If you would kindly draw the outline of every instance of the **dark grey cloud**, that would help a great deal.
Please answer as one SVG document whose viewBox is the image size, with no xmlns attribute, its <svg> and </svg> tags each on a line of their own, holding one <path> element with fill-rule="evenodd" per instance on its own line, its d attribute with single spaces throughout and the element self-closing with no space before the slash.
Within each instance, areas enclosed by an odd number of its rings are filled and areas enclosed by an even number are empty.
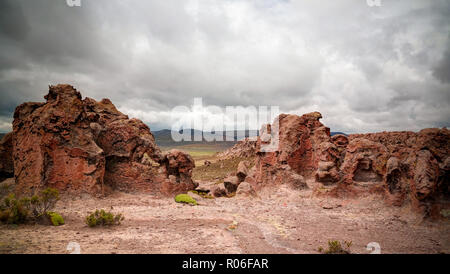
<svg viewBox="0 0 450 274">
<path fill-rule="evenodd" d="M 440 62 L 434 67 L 433 71 L 433 75 L 438 79 L 444 83 L 450 84 L 450 44 L 449 44 L 447 49 L 444 54 Z"/>
<path fill-rule="evenodd" d="M 168 128 L 172 122 L 169 111 L 177 105 L 190 105 L 194 97 L 202 97 L 205 105 L 279 105 L 282 112 L 301 113 L 318 110 L 324 114 L 323 122 L 335 130 L 362 132 L 384 130 L 417 130 L 423 127 L 450 126 L 450 3 L 445 0 L 421 1 L 382 1 L 382 7 L 369 7 L 364 0 L 318 1 L 235 0 L 225 1 L 174 0 L 156 1 L 82 0 L 82 7 L 68 7 L 65 0 L 0 0 L 0 131 L 8 131 L 15 106 L 25 101 L 41 101 L 49 84 L 68 83 L 77 87 L 84 95 L 98 99 L 108 97 L 124 112 L 142 119 L 154 128 Z"/>
</svg>

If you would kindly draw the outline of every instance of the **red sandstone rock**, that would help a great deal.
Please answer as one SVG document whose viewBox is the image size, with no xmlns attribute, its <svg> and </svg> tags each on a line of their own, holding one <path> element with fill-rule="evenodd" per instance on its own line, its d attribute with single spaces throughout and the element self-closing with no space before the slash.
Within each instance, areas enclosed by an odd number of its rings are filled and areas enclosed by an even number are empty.
<svg viewBox="0 0 450 274">
<path fill-rule="evenodd" d="M 329 128 L 325 127 L 319 120 L 323 117 L 317 112 L 313 112 L 302 116 L 282 114 L 277 118 L 271 126 L 263 126 L 258 143 L 258 148 L 257 171 L 254 179 L 260 184 L 265 185 L 273 185 L 275 181 L 282 180 L 285 172 L 278 172 L 281 170 L 286 170 L 287 165 L 290 171 L 300 175 L 308 177 L 315 173 L 320 161 L 337 161 L 339 154 L 334 145 L 330 141 L 330 133 Z M 271 152 L 264 152 L 261 148 L 265 145 L 270 142 L 270 136 L 276 136 L 272 131 L 278 129 L 279 144 L 275 151 Z"/>
<path fill-rule="evenodd" d="M 257 138 L 253 137 L 248 137 L 238 142 L 232 147 L 222 152 L 217 154 L 217 157 L 222 160 L 238 158 L 248 158 L 255 157 L 256 155 L 256 150 Z"/>
<path fill-rule="evenodd" d="M 213 197 L 225 197 L 227 196 L 227 192 L 224 186 L 222 185 L 216 185 L 212 187 L 211 188 L 210 192 L 215 196 Z"/>
<path fill-rule="evenodd" d="M 235 193 L 240 183 L 239 178 L 236 176 L 229 176 L 225 178 L 223 184 L 228 194 L 230 194 Z"/>
<path fill-rule="evenodd" d="M 185 161 L 186 156 L 178 154 L 174 157 L 184 163 L 172 164 L 165 170 L 158 165 L 165 162 L 149 128 L 139 120 L 131 119 L 117 110 L 110 100 L 104 99 L 99 102 L 89 98 L 82 100 L 81 94 L 70 85 L 50 86 L 46 103 L 26 103 L 17 107 L 14 116 L 13 154 L 15 170 L 16 190 L 21 193 L 33 192 L 40 187 L 52 187 L 72 193 L 82 193 L 101 194 L 110 189 L 116 189 L 126 191 L 148 191 L 157 193 L 177 188 L 168 187 L 171 183 L 168 178 L 174 171 L 185 182 L 190 181 L 190 171 L 193 167 L 192 163 Z M 177 165 L 176 172 L 172 168 Z"/>
<path fill-rule="evenodd" d="M 250 183 L 245 182 L 241 182 L 239 186 L 236 193 L 237 196 L 251 196 L 253 197 L 257 195 L 255 190 L 253 188 Z"/>
<path fill-rule="evenodd" d="M 314 174 L 316 183 L 329 185 L 329 194 L 338 196 L 347 195 L 353 196 L 367 193 L 384 193 L 388 203 L 399 206 L 403 205 L 406 201 L 411 201 L 414 207 L 426 215 L 432 215 L 437 209 L 448 206 L 450 198 L 449 192 L 450 152 L 450 132 L 446 129 L 425 129 L 417 133 L 411 132 L 387 132 L 363 134 L 329 136 L 329 129 L 318 122 L 321 117 L 320 113 L 311 113 L 301 116 L 283 114 L 279 116 L 278 124 L 266 125 L 261 129 L 257 145 L 257 153 L 256 164 L 245 180 L 257 190 L 266 186 L 274 186 L 291 181 L 292 175 L 302 175 L 307 178 Z M 279 131 L 279 146 L 272 152 L 263 151 L 261 147 L 270 143 L 277 127 Z"/>
<path fill-rule="evenodd" d="M 349 142 L 349 140 L 347 136 L 342 134 L 337 134 L 331 137 L 332 144 L 333 142 L 336 146 L 346 148 Z"/>
<path fill-rule="evenodd" d="M 341 169 L 343 176 L 342 180 L 344 184 L 351 185 L 355 182 L 363 182 L 375 185 L 381 182 L 386 170 L 386 164 L 389 157 L 388 151 L 384 145 L 362 138 L 358 138 L 353 140 L 348 144 L 344 161 Z"/>
<path fill-rule="evenodd" d="M 195 163 L 191 156 L 180 151 L 174 149 L 165 154 L 161 162 L 164 169 L 164 173 L 168 176 L 169 180 L 165 180 L 163 184 L 162 191 L 165 194 L 180 193 L 195 189 L 199 185 L 191 180 L 192 173 L 192 169 L 195 167 Z"/>
<path fill-rule="evenodd" d="M 42 187 L 52 187 L 64 190 L 79 192 L 101 193 L 103 189 L 103 178 L 105 170 L 105 160 L 102 149 L 95 142 L 94 137 L 89 127 L 89 122 L 85 116 L 83 101 L 81 99 L 81 94 L 70 86 L 60 85 L 50 88 L 46 103 L 25 103 L 16 108 L 13 125 L 14 132 L 13 145 L 14 149 L 13 154 L 15 166 L 15 177 L 17 185 L 16 190 L 23 193 L 33 192 Z"/>
<path fill-rule="evenodd" d="M 5 135 L 0 142 L 0 181 L 2 181 L 7 178 L 10 178 L 14 176 L 14 165 L 12 156 L 13 144 L 13 136 L 12 132 Z"/>
<path fill-rule="evenodd" d="M 435 210 L 444 207 L 448 207 L 448 201 L 450 200 L 449 189 L 449 175 L 445 162 L 447 161 L 450 150 L 450 132 L 447 128 L 439 129 L 436 128 L 432 129 L 424 129 L 417 133 L 405 131 L 403 132 L 386 132 L 363 134 L 354 134 L 349 136 L 350 141 L 361 137 L 382 144 L 387 148 L 390 158 L 387 162 L 386 167 L 386 171 L 383 182 L 386 189 L 386 196 L 388 203 L 399 206 L 403 205 L 407 201 L 411 201 L 414 208 L 418 209 L 422 213 L 429 216 L 436 215 Z"/>
<path fill-rule="evenodd" d="M 248 169 L 249 165 L 250 165 L 248 161 L 241 161 L 238 165 L 237 171 L 236 174 L 237 178 L 238 176 L 239 182 L 243 182 L 247 176 L 249 172 Z"/>
</svg>

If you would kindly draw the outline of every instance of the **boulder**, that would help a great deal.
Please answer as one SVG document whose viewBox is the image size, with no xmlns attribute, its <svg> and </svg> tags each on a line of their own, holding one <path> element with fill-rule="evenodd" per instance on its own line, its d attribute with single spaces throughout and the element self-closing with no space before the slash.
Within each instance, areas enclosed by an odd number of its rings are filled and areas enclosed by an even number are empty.
<svg viewBox="0 0 450 274">
<path fill-rule="evenodd" d="M 286 178 L 286 182 L 295 189 L 304 189 L 308 188 L 308 187 L 304 178 L 304 177 L 292 171 L 288 172 L 286 172 L 287 174 Z"/>
<path fill-rule="evenodd" d="M 247 161 L 241 161 L 238 165 L 236 174 L 237 178 L 238 176 L 239 182 L 243 182 L 249 173 L 248 166 L 249 168 L 249 162 Z"/>
<path fill-rule="evenodd" d="M 190 155 L 175 149 L 164 154 L 161 164 L 164 170 L 164 174 L 167 174 L 167 178 L 170 180 L 166 180 L 162 190 L 163 193 L 167 194 L 176 193 L 180 193 L 185 192 L 189 190 L 193 190 L 199 185 L 193 181 L 191 177 L 192 175 L 192 171 L 195 166 L 195 162 Z"/>
<path fill-rule="evenodd" d="M 235 193 L 240 183 L 240 181 L 238 177 L 236 176 L 229 176 L 224 179 L 224 183 L 223 184 L 228 194 L 230 194 Z"/>
<path fill-rule="evenodd" d="M 257 195 L 255 190 L 253 188 L 251 184 L 247 182 L 241 182 L 236 192 L 236 195 L 239 196 L 247 196 L 245 197 L 251 196 L 253 197 Z"/>
<path fill-rule="evenodd" d="M 224 186 L 222 185 L 216 185 L 211 187 L 211 192 L 214 196 L 215 197 L 225 197 L 227 196 L 227 192 Z"/>
</svg>

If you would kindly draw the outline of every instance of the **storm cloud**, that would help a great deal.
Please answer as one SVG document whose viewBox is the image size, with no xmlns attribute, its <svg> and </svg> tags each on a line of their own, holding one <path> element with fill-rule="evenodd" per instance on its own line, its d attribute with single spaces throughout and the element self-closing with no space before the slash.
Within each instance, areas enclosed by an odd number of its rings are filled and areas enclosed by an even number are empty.
<svg viewBox="0 0 450 274">
<path fill-rule="evenodd" d="M 81 0 L 81 7 L 69 7 L 64 0 L 0 0 L 0 131 L 9 131 L 15 106 L 27 101 L 42 101 L 50 84 L 67 83 L 74 85 L 83 95 L 97 99 L 110 98 L 122 112 L 143 120 L 153 129 L 171 128 L 170 110 L 175 106 L 192 104 L 194 97 L 202 97 L 205 105 L 229 106 L 240 105 L 277 105 L 282 112 L 301 114 L 312 111 L 320 111 L 324 117 L 323 121 L 332 131 L 363 132 L 386 130 L 417 130 L 428 127 L 450 126 L 450 2 L 445 0 L 417 1 L 406 0 L 396 1 L 381 0 L 381 7 L 369 6 L 366 0 L 308 1 L 257 0 L 253 1 L 154 0 Z"/>
</svg>

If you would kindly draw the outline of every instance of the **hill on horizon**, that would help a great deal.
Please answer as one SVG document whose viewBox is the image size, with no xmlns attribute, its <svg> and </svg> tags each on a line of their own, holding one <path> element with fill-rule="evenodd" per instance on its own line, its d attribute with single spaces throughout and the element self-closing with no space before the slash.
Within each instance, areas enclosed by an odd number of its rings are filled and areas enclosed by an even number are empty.
<svg viewBox="0 0 450 274">
<path fill-rule="evenodd" d="M 218 141 L 209 142 L 204 139 L 201 141 L 189 141 L 175 142 L 172 138 L 172 130 L 166 129 L 161 130 L 157 130 L 152 132 L 155 138 L 155 140 L 158 146 L 168 147 L 169 146 L 179 146 L 193 144 L 219 144 L 217 143 L 229 144 L 225 146 L 231 146 L 238 142 L 246 137 L 253 137 L 259 135 L 259 131 L 255 130 L 238 131 L 234 131 L 234 141 L 221 141 L 217 142 Z M 188 129 L 187 131 L 191 131 L 191 140 L 194 140 L 194 134 L 202 134 L 203 137 L 203 132 L 199 130 Z M 226 131 L 222 132 L 218 131 L 218 134 L 222 133 L 222 136 L 224 136 L 224 140 L 226 135 L 231 133 Z M 331 136 L 338 134 L 348 135 L 346 133 L 340 132 L 331 132 Z"/>
</svg>

